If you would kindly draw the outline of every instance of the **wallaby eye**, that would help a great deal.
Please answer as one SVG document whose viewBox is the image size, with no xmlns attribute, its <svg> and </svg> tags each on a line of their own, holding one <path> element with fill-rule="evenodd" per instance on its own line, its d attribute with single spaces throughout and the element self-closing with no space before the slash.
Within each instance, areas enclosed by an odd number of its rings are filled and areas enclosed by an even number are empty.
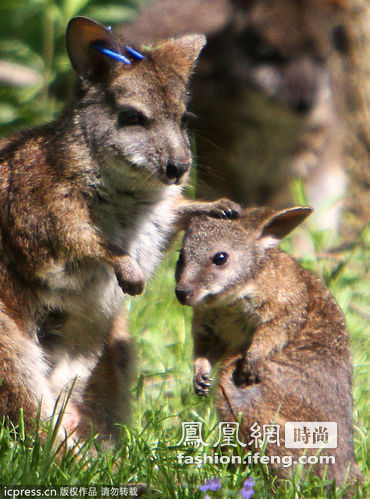
<svg viewBox="0 0 370 499">
<path fill-rule="evenodd" d="M 215 254 L 212 259 L 213 264 L 217 265 L 218 266 L 224 265 L 228 260 L 229 256 L 226 252 L 219 252 Z"/>
<path fill-rule="evenodd" d="M 145 126 L 148 121 L 145 115 L 140 111 L 132 107 L 128 107 L 120 110 L 118 117 L 118 124 L 120 127 L 131 126 Z"/>
<path fill-rule="evenodd" d="M 181 120 L 181 124 L 182 128 L 185 128 L 188 124 L 191 121 L 195 120 L 197 117 L 194 113 L 187 111 L 182 115 Z"/>
</svg>

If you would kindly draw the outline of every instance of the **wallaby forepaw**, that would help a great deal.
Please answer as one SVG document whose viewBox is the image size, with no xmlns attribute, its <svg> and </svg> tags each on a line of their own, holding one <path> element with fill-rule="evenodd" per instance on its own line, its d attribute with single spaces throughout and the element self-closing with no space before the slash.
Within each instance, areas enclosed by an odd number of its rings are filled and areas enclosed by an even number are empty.
<svg viewBox="0 0 370 499">
<path fill-rule="evenodd" d="M 121 275 L 116 270 L 116 277 L 119 285 L 124 293 L 128 294 L 131 296 L 140 295 L 144 292 L 145 286 L 145 281 L 143 280 L 130 280 L 126 278 Z"/>
<path fill-rule="evenodd" d="M 248 384 L 251 384 L 260 382 L 262 373 L 262 362 L 259 354 L 250 350 L 247 354 L 245 365 L 244 370 L 245 368 L 245 377 Z"/>
<path fill-rule="evenodd" d="M 139 266 L 135 260 L 127 255 L 123 256 L 123 257 L 116 260 L 114 266 L 115 273 L 119 286 L 122 288 L 123 292 L 128 294 L 132 296 L 142 294 L 145 288 L 145 282 L 143 274 Z"/>
<path fill-rule="evenodd" d="M 240 358 L 237 363 L 236 367 L 233 373 L 233 381 L 236 386 L 247 386 L 253 384 L 259 383 L 261 379 L 261 364 L 258 358 L 254 358 L 247 356 L 248 357 Z"/>
<path fill-rule="evenodd" d="M 203 372 L 199 371 L 194 375 L 193 382 L 194 390 L 197 395 L 209 397 L 209 391 L 213 380 L 205 373 L 201 373 Z"/>
<path fill-rule="evenodd" d="M 223 198 L 214 202 L 214 206 L 211 210 L 210 215 L 215 217 L 224 218 L 235 219 L 240 217 L 242 212 L 242 206 L 237 203 L 226 198 Z"/>
</svg>

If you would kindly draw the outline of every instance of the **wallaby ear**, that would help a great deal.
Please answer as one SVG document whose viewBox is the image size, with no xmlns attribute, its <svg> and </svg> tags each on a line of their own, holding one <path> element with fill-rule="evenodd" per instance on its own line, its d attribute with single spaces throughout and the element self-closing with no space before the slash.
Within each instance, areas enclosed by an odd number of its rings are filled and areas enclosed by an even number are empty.
<svg viewBox="0 0 370 499">
<path fill-rule="evenodd" d="M 94 77 L 94 75 L 104 75 L 112 62 L 109 58 L 94 48 L 94 44 L 98 44 L 103 47 L 121 54 L 119 38 L 108 28 L 96 21 L 87 17 L 79 16 L 71 19 L 68 25 L 66 33 L 66 41 L 67 51 L 73 67 L 78 74 L 85 77 Z"/>
<path fill-rule="evenodd" d="M 206 43 L 206 37 L 201 34 L 191 34 L 175 39 L 171 39 L 156 46 L 153 51 L 153 55 L 157 58 L 159 57 L 164 60 L 174 68 L 176 73 L 180 75 L 185 81 L 189 78 L 200 52 Z"/>
<path fill-rule="evenodd" d="M 266 249 L 277 246 L 282 238 L 288 234 L 300 224 L 312 213 L 313 209 L 309 207 L 295 207 L 285 210 L 279 211 L 269 216 L 263 224 L 259 238 Z"/>
</svg>

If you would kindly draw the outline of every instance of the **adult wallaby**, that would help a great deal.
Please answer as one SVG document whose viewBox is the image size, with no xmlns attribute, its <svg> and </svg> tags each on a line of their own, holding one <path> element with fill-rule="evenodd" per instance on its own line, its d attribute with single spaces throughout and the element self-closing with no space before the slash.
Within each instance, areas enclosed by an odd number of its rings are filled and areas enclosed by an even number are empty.
<svg viewBox="0 0 370 499">
<path fill-rule="evenodd" d="M 41 402 L 41 419 L 51 417 L 57 395 L 75 384 L 72 396 L 65 410 L 64 427 L 68 430 L 77 427 L 78 436 L 90 433 L 90 422 L 103 437 L 116 433 L 115 423 L 127 420 L 132 360 L 132 347 L 121 310 L 123 293 L 141 294 L 145 281 L 154 271 L 171 236 L 190 214 L 204 211 L 218 216 L 232 212 L 232 204 L 225 201 L 216 204 L 186 201 L 181 192 L 191 165 L 191 151 L 186 129 L 187 83 L 196 59 L 205 42 L 204 35 L 191 35 L 136 50 L 128 46 L 109 29 L 89 18 L 77 17 L 70 21 L 67 31 L 67 49 L 72 65 L 78 76 L 77 98 L 55 122 L 17 134 L 0 142 L 0 380 L 0 413 L 17 422 L 20 408 L 24 410 L 25 424 L 30 426 Z"/>
</svg>

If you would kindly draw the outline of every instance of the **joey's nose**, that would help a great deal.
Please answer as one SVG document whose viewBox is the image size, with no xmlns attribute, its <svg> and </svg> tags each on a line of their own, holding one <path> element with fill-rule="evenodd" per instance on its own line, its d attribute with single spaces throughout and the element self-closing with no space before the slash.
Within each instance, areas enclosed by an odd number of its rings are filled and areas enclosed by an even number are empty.
<svg viewBox="0 0 370 499">
<path fill-rule="evenodd" d="M 182 288 L 176 288 L 175 292 L 177 298 L 182 305 L 186 305 L 187 304 L 189 299 L 192 295 L 193 293 L 192 289 L 186 288 L 188 289 Z"/>
<path fill-rule="evenodd" d="M 169 161 L 167 164 L 166 171 L 166 176 L 169 182 L 170 183 L 174 183 L 178 184 L 182 178 L 187 173 L 190 168 L 190 163 L 181 163 L 173 161 Z"/>
</svg>

